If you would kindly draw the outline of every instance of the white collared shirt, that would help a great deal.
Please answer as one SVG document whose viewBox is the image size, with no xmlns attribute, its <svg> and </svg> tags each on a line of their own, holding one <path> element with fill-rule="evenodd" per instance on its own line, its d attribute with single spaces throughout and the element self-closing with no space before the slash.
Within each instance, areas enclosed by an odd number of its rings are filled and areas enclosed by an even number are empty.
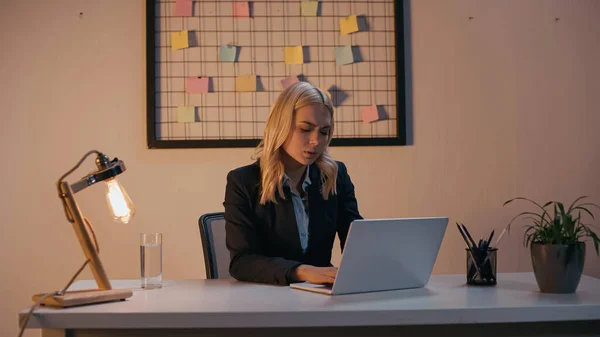
<svg viewBox="0 0 600 337">
<path fill-rule="evenodd" d="M 290 188 L 296 221 L 298 229 L 301 247 L 304 254 L 308 245 L 309 234 L 308 229 L 309 222 L 308 207 L 308 197 L 306 194 L 306 189 L 311 183 L 309 176 L 309 166 L 307 166 L 304 180 L 302 184 L 302 189 L 304 193 L 304 198 L 294 191 L 295 190 L 291 185 L 291 180 L 284 172 L 283 185 L 285 186 L 289 186 Z"/>
</svg>

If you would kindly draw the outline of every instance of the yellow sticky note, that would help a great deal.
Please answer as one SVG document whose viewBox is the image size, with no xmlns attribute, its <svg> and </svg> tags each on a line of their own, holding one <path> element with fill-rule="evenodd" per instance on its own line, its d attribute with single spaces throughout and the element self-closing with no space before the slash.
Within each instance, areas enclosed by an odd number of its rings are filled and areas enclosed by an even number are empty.
<svg viewBox="0 0 600 337">
<path fill-rule="evenodd" d="M 177 122 L 181 123 L 188 122 L 195 122 L 195 107 L 181 106 L 179 106 L 177 112 L 178 112 L 177 117 Z"/>
<path fill-rule="evenodd" d="M 178 50 L 189 47 L 188 31 L 187 30 L 183 30 L 183 31 L 176 32 L 172 32 L 171 35 L 171 44 L 172 50 Z"/>
<path fill-rule="evenodd" d="M 304 16 L 317 16 L 318 8 L 318 1 L 306 0 L 308 1 L 302 1 L 301 4 L 301 15 Z"/>
<path fill-rule="evenodd" d="M 284 52 L 285 64 L 303 64 L 303 50 L 302 46 L 293 46 L 291 47 L 284 47 Z"/>
<path fill-rule="evenodd" d="M 331 94 L 328 90 L 323 87 L 318 87 L 325 92 L 325 93 L 329 98 L 330 100 L 331 98 Z"/>
<path fill-rule="evenodd" d="M 255 92 L 257 87 L 257 80 L 256 75 L 242 75 L 236 77 L 236 88 L 235 88 L 237 92 Z"/>
<path fill-rule="evenodd" d="M 357 17 L 356 15 L 353 15 L 340 19 L 340 34 L 341 36 L 349 34 L 355 32 L 359 31 Z"/>
</svg>

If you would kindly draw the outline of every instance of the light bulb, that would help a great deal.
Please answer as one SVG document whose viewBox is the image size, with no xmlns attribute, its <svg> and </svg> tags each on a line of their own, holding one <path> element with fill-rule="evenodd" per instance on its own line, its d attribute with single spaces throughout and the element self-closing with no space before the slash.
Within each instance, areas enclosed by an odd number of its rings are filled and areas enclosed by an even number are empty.
<svg viewBox="0 0 600 337">
<path fill-rule="evenodd" d="M 126 224 L 129 222 L 135 213 L 135 208 L 131 200 L 126 192 L 116 178 L 112 178 L 105 181 L 107 189 L 106 199 L 113 216 L 113 220 Z"/>
</svg>

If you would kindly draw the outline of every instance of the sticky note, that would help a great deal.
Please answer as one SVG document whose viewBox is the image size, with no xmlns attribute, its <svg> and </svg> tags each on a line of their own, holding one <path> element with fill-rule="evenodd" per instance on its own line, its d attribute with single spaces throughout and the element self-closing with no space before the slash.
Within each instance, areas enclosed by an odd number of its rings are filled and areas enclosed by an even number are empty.
<svg viewBox="0 0 600 337">
<path fill-rule="evenodd" d="M 363 123 L 370 123 L 379 120 L 379 115 L 376 104 L 371 106 L 363 107 L 360 110 L 361 117 L 363 121 Z"/>
<path fill-rule="evenodd" d="M 318 6 L 318 1 L 315 1 L 309 0 L 307 1 L 302 1 L 301 4 L 301 15 L 304 16 L 317 16 Z"/>
<path fill-rule="evenodd" d="M 318 87 L 325 92 L 325 93 L 329 98 L 330 100 L 331 98 L 331 93 L 326 89 L 322 87 Z"/>
<path fill-rule="evenodd" d="M 178 50 L 189 47 L 188 31 L 187 30 L 183 30 L 183 31 L 176 32 L 172 32 L 171 35 L 171 44 L 172 50 Z"/>
<path fill-rule="evenodd" d="M 236 84 L 235 84 L 237 93 L 238 92 L 255 92 L 256 90 L 257 84 L 257 80 L 256 75 L 241 75 L 236 77 Z"/>
<path fill-rule="evenodd" d="M 347 46 L 337 47 L 334 48 L 334 53 L 336 60 L 336 64 L 338 65 L 352 64 L 354 61 L 352 50 L 352 46 L 348 45 Z"/>
<path fill-rule="evenodd" d="M 292 85 L 293 84 L 299 82 L 297 76 L 291 76 L 286 78 L 285 78 L 280 81 L 283 89 L 285 89 Z"/>
<path fill-rule="evenodd" d="M 221 45 L 220 50 L 219 57 L 219 61 L 224 62 L 235 62 L 236 58 L 237 51 L 237 47 L 232 45 Z"/>
<path fill-rule="evenodd" d="M 233 16 L 236 17 L 250 17 L 249 3 L 247 2 L 233 2 Z"/>
<path fill-rule="evenodd" d="M 177 116 L 177 120 L 179 123 L 190 122 L 195 122 L 195 107 L 181 106 L 178 107 Z"/>
<path fill-rule="evenodd" d="M 209 78 L 207 77 L 187 77 L 185 83 L 185 91 L 188 93 L 208 93 Z"/>
<path fill-rule="evenodd" d="M 340 34 L 341 36 L 349 34 L 355 32 L 359 31 L 357 17 L 356 15 L 350 15 L 352 16 L 345 17 L 340 19 Z"/>
<path fill-rule="evenodd" d="M 188 17 L 192 16 L 193 3 L 192 0 L 177 0 L 175 6 L 175 16 Z"/>
<path fill-rule="evenodd" d="M 284 52 L 285 64 L 303 64 L 303 50 L 302 46 L 287 46 L 285 47 L 284 48 Z"/>
</svg>

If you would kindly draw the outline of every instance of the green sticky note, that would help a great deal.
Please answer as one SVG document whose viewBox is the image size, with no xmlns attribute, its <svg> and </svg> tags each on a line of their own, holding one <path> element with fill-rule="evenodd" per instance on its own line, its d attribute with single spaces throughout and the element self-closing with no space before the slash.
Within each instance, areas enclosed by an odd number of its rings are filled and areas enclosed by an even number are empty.
<svg viewBox="0 0 600 337">
<path fill-rule="evenodd" d="M 301 15 L 304 16 L 317 16 L 318 6 L 318 1 L 315 1 L 309 0 L 307 1 L 302 1 L 301 4 Z"/>
<path fill-rule="evenodd" d="M 352 64 L 354 61 L 352 50 L 352 46 L 348 45 L 347 46 L 337 47 L 334 48 L 334 53 L 336 60 L 336 64 L 338 65 Z"/>
<path fill-rule="evenodd" d="M 237 47 L 232 45 L 221 45 L 219 55 L 219 61 L 224 62 L 235 62 L 236 60 Z"/>
<path fill-rule="evenodd" d="M 181 123 L 188 122 L 195 122 L 195 107 L 181 106 L 178 107 L 177 122 Z"/>
</svg>

